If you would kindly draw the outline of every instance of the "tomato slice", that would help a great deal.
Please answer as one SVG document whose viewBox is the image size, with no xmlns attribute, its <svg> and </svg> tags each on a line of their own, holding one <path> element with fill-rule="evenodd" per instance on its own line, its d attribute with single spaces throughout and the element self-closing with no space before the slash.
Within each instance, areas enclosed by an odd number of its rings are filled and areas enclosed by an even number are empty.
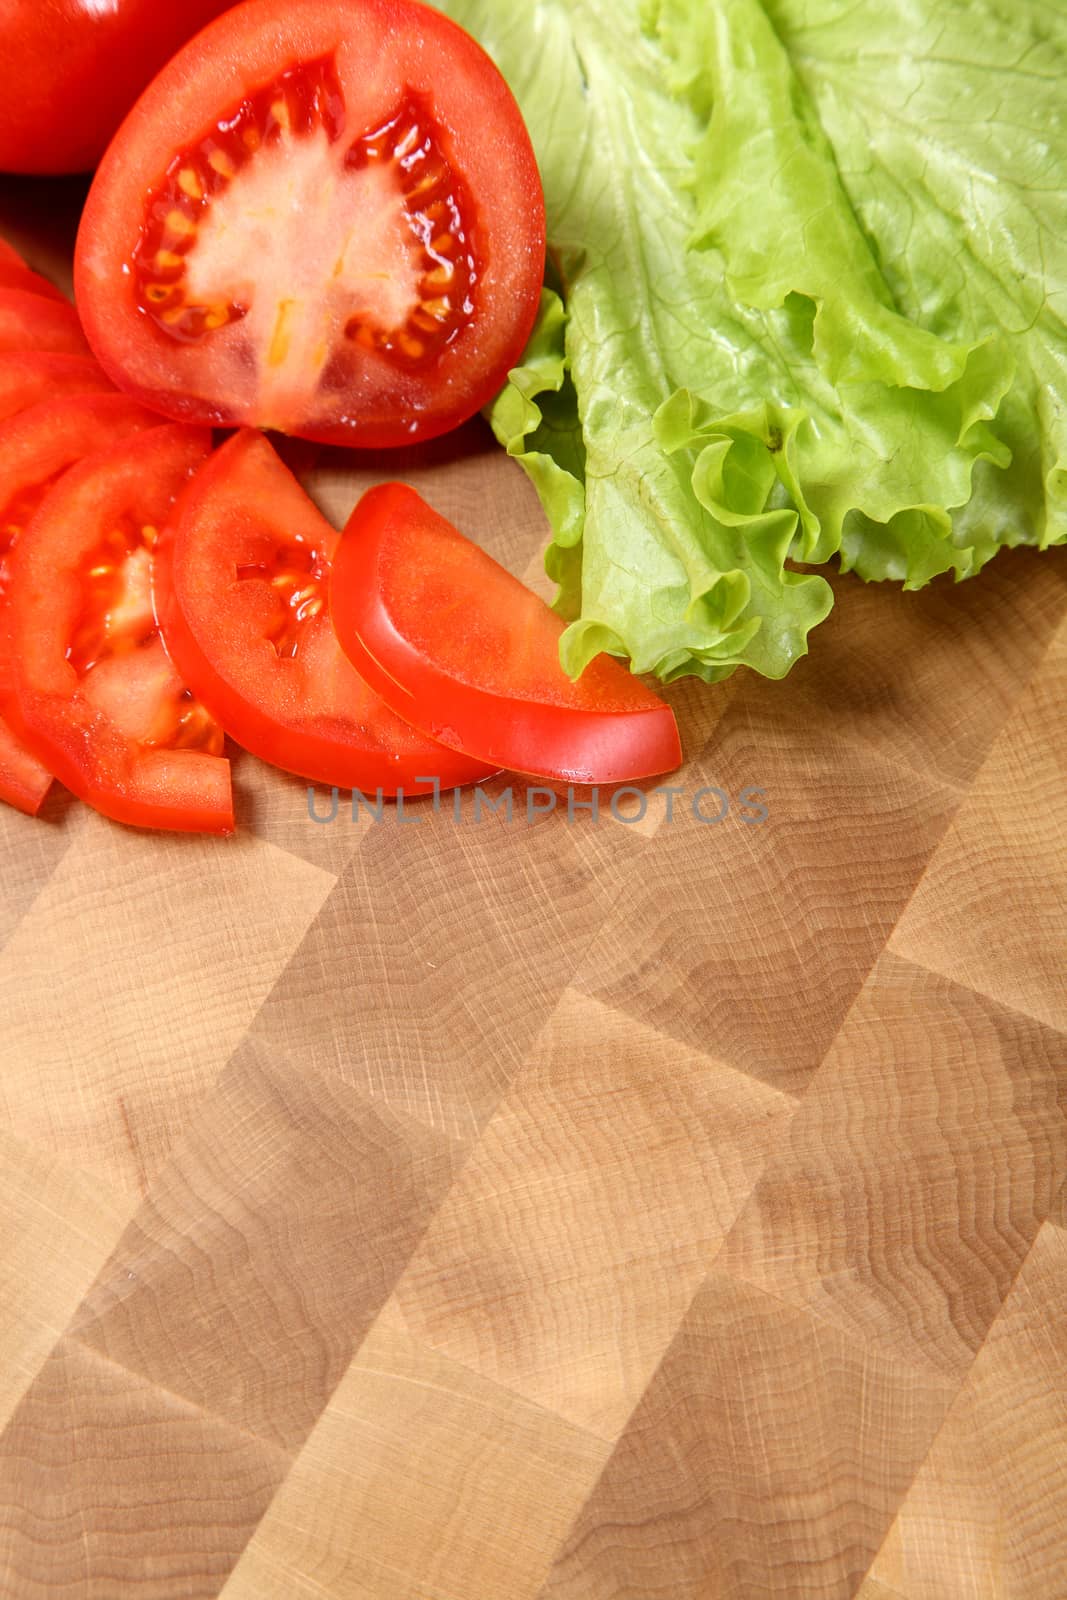
<svg viewBox="0 0 1067 1600">
<path fill-rule="evenodd" d="M 54 299 L 22 289 L 0 287 L 0 352 L 37 350 L 68 353 L 86 356 L 91 354 L 77 313 L 72 305 L 61 299 Z"/>
<path fill-rule="evenodd" d="M 617 784 L 674 770 L 682 757 L 673 711 L 616 660 L 599 655 L 573 683 L 559 664 L 559 642 L 564 624 L 543 601 L 429 507 L 414 490 L 400 483 L 370 489 L 353 512 L 334 559 L 329 602 L 339 642 L 351 661 L 394 711 L 432 738 L 481 759 L 528 774 L 583 784 Z"/>
<path fill-rule="evenodd" d="M 20 261 L 13 263 L 0 258 L 0 288 L 19 290 L 40 295 L 44 297 L 66 303 L 62 294 L 51 282 Z"/>
<path fill-rule="evenodd" d="M 36 815 L 53 781 L 51 772 L 35 758 L 0 717 L 0 801 L 30 815 Z"/>
<path fill-rule="evenodd" d="M 495 393 L 524 348 L 539 302 L 545 248 L 543 195 L 529 139 L 511 92 L 481 47 L 451 21 L 415 0 L 291 0 L 284 6 L 240 6 L 213 23 L 171 61 L 136 105 L 99 167 L 78 234 L 76 296 L 94 351 L 115 383 L 174 417 L 227 425 L 249 423 L 336 443 L 387 446 L 440 434 L 470 416 Z"/>
<path fill-rule="evenodd" d="M 229 764 L 223 754 L 224 732 L 187 689 L 164 651 L 153 612 L 151 576 L 155 545 L 176 496 L 212 449 L 208 430 L 164 425 L 95 454 L 66 473 L 44 499 L 20 539 L 11 565 L 8 593 L 8 631 L 12 658 L 11 709 L 24 742 L 70 790 L 101 812 L 121 822 L 155 828 L 228 833 L 234 830 Z"/>
<path fill-rule="evenodd" d="M 156 604 L 166 646 L 184 680 L 240 745 L 268 762 L 314 781 L 365 792 L 414 795 L 432 791 L 434 778 L 442 790 L 477 781 L 497 770 L 427 740 L 393 715 L 344 657 L 336 642 L 327 609 L 328 568 L 338 537 L 264 438 L 247 431 L 232 437 L 204 466 L 182 498 L 161 546 L 156 569 Z"/>
<path fill-rule="evenodd" d="M 128 433 L 158 425 L 160 419 L 122 395 L 80 396 L 33 404 L 0 425 L 0 461 L 4 470 L 0 482 L 0 712 L 6 708 L 11 692 L 11 646 L 8 638 L 6 598 L 12 553 L 23 528 L 55 481 L 76 461 Z M 22 746 L 10 727 L 0 717 L 0 798 L 25 810 L 36 811 L 48 786 L 42 769 L 35 763 L 18 763 L 15 756 Z"/>
<path fill-rule="evenodd" d="M 113 387 L 97 363 L 91 357 L 34 351 L 0 352 L 0 424 L 30 406 L 45 400 L 66 396 L 113 392 Z"/>
</svg>

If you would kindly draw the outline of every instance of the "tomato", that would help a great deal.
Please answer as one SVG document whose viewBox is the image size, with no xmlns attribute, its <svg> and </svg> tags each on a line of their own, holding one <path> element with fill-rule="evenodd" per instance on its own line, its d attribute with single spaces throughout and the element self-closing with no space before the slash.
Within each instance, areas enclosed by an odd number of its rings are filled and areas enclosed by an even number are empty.
<svg viewBox="0 0 1067 1600">
<path fill-rule="evenodd" d="M 162 543 L 157 567 L 157 609 L 166 645 L 182 677 L 242 746 L 265 760 L 314 781 L 367 792 L 427 793 L 435 776 L 443 789 L 479 780 L 492 770 L 422 738 L 388 710 L 341 654 L 325 607 L 329 561 L 338 538 L 263 437 L 247 431 L 232 438 L 206 464 L 184 495 Z"/>
<path fill-rule="evenodd" d="M 62 396 L 113 392 L 112 386 L 96 362 L 89 357 L 30 351 L 0 353 L 0 423 L 28 407 L 41 401 Z"/>
<path fill-rule="evenodd" d="M 13 663 L 10 708 L 23 741 L 72 792 L 117 821 L 148 827 L 228 833 L 233 831 L 232 797 L 222 729 L 185 688 L 162 646 L 152 608 L 151 575 L 154 547 L 177 494 L 211 450 L 209 431 L 170 425 L 124 440 L 76 465 L 50 490 L 21 536 L 11 565 L 8 592 L 8 629 Z"/>
<path fill-rule="evenodd" d="M 158 425 L 159 419 L 121 395 L 69 396 L 32 405 L 0 424 L 0 695 L 0 711 L 6 708 L 11 692 L 11 647 L 7 632 L 6 597 L 12 554 L 21 532 L 54 482 L 75 462 L 128 433 Z M 35 762 L 16 760 L 21 744 L 5 721 L 0 720 L 0 798 L 25 810 L 36 810 L 47 788 L 46 776 Z"/>
<path fill-rule="evenodd" d="M 4 0 L 0 60 L 0 170 L 53 175 L 93 168 L 121 120 L 146 83 L 182 43 L 233 0 Z"/>
<path fill-rule="evenodd" d="M 76 253 L 75 294 L 94 352 L 116 384 L 177 419 L 261 426 L 337 443 L 387 447 L 442 433 L 466 419 L 492 397 L 523 350 L 539 304 L 545 245 L 543 196 L 529 138 L 509 89 L 479 45 L 447 18 L 413 0 L 291 0 L 239 7 L 220 18 L 172 60 L 141 98 L 101 164 L 84 212 Z"/>
<path fill-rule="evenodd" d="M 615 659 L 599 655 L 573 683 L 558 662 L 562 622 L 543 601 L 429 507 L 414 490 L 400 483 L 370 489 L 353 512 L 334 560 L 329 602 L 339 642 L 352 662 L 392 709 L 430 737 L 485 761 L 528 774 L 584 784 L 620 783 L 671 771 L 682 759 L 673 712 Z"/>
<path fill-rule="evenodd" d="M 37 294 L 50 299 L 63 301 L 63 297 L 58 289 L 45 278 L 20 261 L 12 263 L 0 256 L 0 289 L 14 289 Z"/>
<path fill-rule="evenodd" d="M 24 290 L 0 287 L 0 352 L 35 350 L 89 356 L 90 352 L 76 311 L 69 303 Z"/>
<path fill-rule="evenodd" d="M 51 785 L 53 774 L 31 754 L 0 717 L 0 801 L 31 815 L 36 815 Z"/>
</svg>

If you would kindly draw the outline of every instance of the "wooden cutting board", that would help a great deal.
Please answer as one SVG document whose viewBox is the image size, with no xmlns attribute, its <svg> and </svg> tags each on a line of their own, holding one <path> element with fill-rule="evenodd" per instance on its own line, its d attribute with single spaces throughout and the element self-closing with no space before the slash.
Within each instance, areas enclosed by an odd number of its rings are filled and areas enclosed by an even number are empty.
<svg viewBox="0 0 1067 1600">
<path fill-rule="evenodd" d="M 138 835 L 54 794 L 42 820 L 0 816 L 4 892 L 0 928 L 0 1593 L 8 1600 L 829 1600 L 1052 1600 L 1067 1595 L 1067 571 L 1064 553 L 1003 555 L 980 580 L 909 595 L 842 579 L 835 612 L 789 680 L 672 689 L 689 756 L 671 810 L 661 795 L 637 823 L 564 811 L 502 814 L 311 821 L 305 786 L 246 758 L 238 763 L 240 833 L 230 842 Z M 449 442 L 384 460 L 295 452 L 312 490 L 336 517 L 379 475 L 403 475 L 518 572 L 535 577 L 546 529 L 526 481 L 477 424 Z M 62 276 L 77 187 L 9 183 L 0 193 L 0 228 Z M 763 790 L 763 823 L 737 804 L 744 787 Z"/>
</svg>

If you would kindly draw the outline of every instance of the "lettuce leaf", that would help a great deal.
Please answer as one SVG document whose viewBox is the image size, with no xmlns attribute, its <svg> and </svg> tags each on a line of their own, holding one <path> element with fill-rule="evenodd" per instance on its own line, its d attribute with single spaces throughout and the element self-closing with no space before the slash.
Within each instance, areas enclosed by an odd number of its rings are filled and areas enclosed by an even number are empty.
<svg viewBox="0 0 1067 1600">
<path fill-rule="evenodd" d="M 811 567 L 835 558 L 867 578 L 895 578 L 915 588 L 942 571 L 968 577 L 1003 545 L 1067 540 L 1067 133 L 1061 87 L 1067 76 L 1067 20 L 1036 0 L 932 0 L 896 8 L 861 0 L 612 0 L 447 0 L 445 8 L 495 56 L 521 104 L 542 165 L 557 285 L 547 290 L 531 347 L 489 413 L 495 431 L 535 481 L 554 530 L 546 564 L 561 586 L 564 666 L 575 674 L 602 648 L 629 657 L 636 671 L 719 679 L 742 664 L 775 678 L 787 672 L 832 604 L 829 586 Z"/>
</svg>

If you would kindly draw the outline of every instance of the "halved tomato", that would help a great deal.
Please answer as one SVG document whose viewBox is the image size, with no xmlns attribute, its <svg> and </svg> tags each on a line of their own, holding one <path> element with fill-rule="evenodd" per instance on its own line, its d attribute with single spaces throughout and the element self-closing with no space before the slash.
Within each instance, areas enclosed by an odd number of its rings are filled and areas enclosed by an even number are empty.
<svg viewBox="0 0 1067 1600">
<path fill-rule="evenodd" d="M 329 604 L 339 642 L 353 664 L 396 713 L 428 736 L 479 759 L 521 772 L 581 784 L 619 784 L 673 770 L 682 759 L 673 711 L 616 660 L 601 654 L 574 683 L 559 665 L 559 639 L 565 625 L 544 602 L 401 483 L 372 488 L 355 508 L 334 558 Z"/>
<path fill-rule="evenodd" d="M 34 351 L 0 352 L 0 424 L 30 406 L 45 400 L 66 396 L 113 392 L 113 387 L 97 363 L 91 357 Z"/>
<path fill-rule="evenodd" d="M 223 755 L 224 732 L 181 682 L 162 645 L 152 609 L 151 572 L 159 532 L 179 492 L 211 450 L 208 430 L 164 425 L 95 454 L 66 473 L 43 500 L 20 539 L 10 566 L 7 607 L 11 662 L 11 712 L 26 746 L 74 793 L 115 820 L 147 827 L 225 833 L 234 830 L 229 763 Z"/>
<path fill-rule="evenodd" d="M 54 299 L 22 289 L 0 287 L 0 352 L 37 350 L 89 356 L 91 352 L 75 308 L 63 299 Z"/>
<path fill-rule="evenodd" d="M 391 795 L 429 792 L 436 777 L 442 790 L 478 780 L 495 770 L 428 741 L 391 713 L 342 655 L 328 616 L 326 589 L 330 562 L 338 537 L 264 438 L 248 431 L 233 437 L 206 463 L 183 496 L 161 545 L 156 567 L 157 609 L 166 646 L 182 678 L 243 748 L 282 768 L 329 785 Z"/>
<path fill-rule="evenodd" d="M 11 649 L 8 637 L 6 598 L 12 552 L 22 530 L 54 482 L 75 462 L 131 432 L 159 425 L 159 418 L 121 395 L 78 396 L 34 404 L 0 425 L 0 639 L 0 711 L 4 711 L 11 692 Z M 21 741 L 0 718 L 0 798 L 24 810 L 36 811 L 49 785 L 37 763 L 17 759 Z"/>
<path fill-rule="evenodd" d="M 456 426 L 491 398 L 525 346 L 538 306 L 545 247 L 543 195 L 529 139 L 512 95 L 484 51 L 459 26 L 416 0 L 288 0 L 287 5 L 241 5 L 209 26 L 165 67 L 132 111 L 101 164 L 84 213 L 76 254 L 76 297 L 94 351 L 116 384 L 177 419 L 267 427 L 331 442 L 384 447 L 433 436 Z"/>
</svg>

